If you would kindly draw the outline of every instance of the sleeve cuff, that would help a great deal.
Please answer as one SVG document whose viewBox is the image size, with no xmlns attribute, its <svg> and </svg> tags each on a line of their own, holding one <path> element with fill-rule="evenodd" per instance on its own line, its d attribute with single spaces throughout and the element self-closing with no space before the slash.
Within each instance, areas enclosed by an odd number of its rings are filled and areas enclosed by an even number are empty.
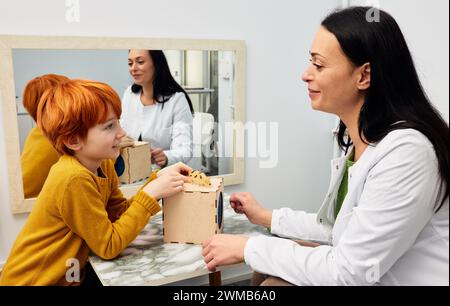
<svg viewBox="0 0 450 306">
<path fill-rule="evenodd" d="M 159 212 L 161 208 L 157 201 L 152 197 L 143 191 L 139 191 L 134 198 L 134 200 L 148 210 L 151 215 L 152 216 Z"/>
<path fill-rule="evenodd" d="M 253 252 L 254 254 L 253 248 L 254 250 L 255 238 L 256 237 L 250 237 L 247 241 L 246 245 L 244 249 L 244 262 L 251 267 L 251 262 Z"/>
<path fill-rule="evenodd" d="M 168 151 L 164 151 L 164 155 L 165 154 L 167 158 L 167 162 L 165 167 L 175 164 L 177 161 L 178 160 L 174 160 L 174 158 L 170 151 L 166 150 Z"/>
<path fill-rule="evenodd" d="M 174 152 L 172 152 L 168 150 L 164 152 L 167 158 L 167 165 L 165 166 L 169 166 L 174 164 L 178 162 L 182 162 L 186 164 L 192 159 L 192 153 L 182 153 L 182 151 L 177 151 L 171 150 Z"/>
<path fill-rule="evenodd" d="M 249 238 L 244 249 L 244 259 L 245 263 L 254 268 L 252 265 L 252 261 L 254 262 L 255 255 L 257 255 L 258 251 L 256 250 L 266 249 L 262 246 L 272 238 L 264 235 L 257 235 L 259 236 L 254 236 Z"/>
<path fill-rule="evenodd" d="M 272 217 L 270 229 L 269 229 L 271 234 L 273 234 L 278 235 L 281 231 L 279 224 L 280 224 L 280 210 L 278 209 L 274 209 L 272 212 Z"/>
</svg>

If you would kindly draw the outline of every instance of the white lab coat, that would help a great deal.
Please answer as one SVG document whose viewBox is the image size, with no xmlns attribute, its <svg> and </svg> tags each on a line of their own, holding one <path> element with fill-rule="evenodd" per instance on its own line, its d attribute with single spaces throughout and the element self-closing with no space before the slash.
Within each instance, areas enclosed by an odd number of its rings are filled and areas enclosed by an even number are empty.
<svg viewBox="0 0 450 306">
<path fill-rule="evenodd" d="M 443 192 L 439 193 L 440 179 L 437 160 L 433 146 L 424 135 L 414 130 L 394 130 L 377 144 L 367 148 L 361 157 L 349 171 L 348 193 L 336 220 L 334 220 L 334 211 L 337 194 L 345 167 L 346 157 L 336 159 L 331 162 L 332 174 L 329 190 L 321 208 L 317 214 L 310 214 L 285 208 L 274 211 L 271 226 L 272 233 L 281 237 L 304 239 L 316 241 L 328 244 L 313 248 L 303 247 L 290 240 L 274 237 L 261 236 L 251 237 L 245 248 L 245 262 L 258 272 L 280 277 L 289 282 L 300 285 L 449 285 L 449 203 L 447 198 L 444 205 L 438 213 L 434 214 L 435 204 L 441 201 Z"/>
<path fill-rule="evenodd" d="M 144 106 L 140 99 L 140 93 L 136 94 L 131 91 L 131 86 L 129 86 L 124 93 L 122 100 L 122 113 L 120 121 L 121 126 L 126 132 L 128 136 L 137 140 L 142 134 L 142 140 L 151 142 L 152 148 L 162 148 L 168 159 L 168 166 L 180 161 L 186 163 L 192 158 L 192 131 L 193 117 L 187 100 L 183 92 L 175 93 L 165 104 L 157 103 L 156 105 Z"/>
</svg>

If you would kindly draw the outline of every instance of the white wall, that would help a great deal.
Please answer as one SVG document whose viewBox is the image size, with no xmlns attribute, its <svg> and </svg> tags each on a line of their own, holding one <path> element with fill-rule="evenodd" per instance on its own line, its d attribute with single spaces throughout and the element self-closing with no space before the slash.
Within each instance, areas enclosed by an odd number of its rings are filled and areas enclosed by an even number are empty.
<svg viewBox="0 0 450 306">
<path fill-rule="evenodd" d="M 441 113 L 446 121 L 449 122 L 449 24 L 449 0 L 435 0 L 431 1 L 417 0 L 371 0 L 370 3 L 378 3 L 381 9 L 385 10 L 393 16 L 399 24 L 405 36 L 416 65 L 423 86 L 431 101 Z M 350 5 L 363 5 L 368 2 L 365 0 L 351 0 Z"/>
<path fill-rule="evenodd" d="M 264 205 L 272 208 L 288 205 L 295 208 L 315 211 L 320 203 L 327 187 L 329 176 L 329 160 L 332 155 L 331 129 L 335 120 L 330 116 L 313 112 L 310 108 L 305 86 L 300 79 L 301 73 L 308 64 L 310 44 L 321 19 L 341 1 L 334 0 L 311 1 L 239 0 L 216 1 L 204 0 L 144 0 L 115 1 L 97 0 L 80 0 L 80 23 L 67 23 L 65 1 L 55 0 L 26 1 L 21 0 L 1 0 L 0 5 L 0 34 L 34 35 L 170 37 L 178 38 L 229 39 L 245 40 L 247 48 L 247 75 L 246 79 L 247 121 L 279 121 L 279 163 L 275 169 L 259 169 L 258 159 L 247 159 L 245 184 L 231 188 L 227 188 L 229 192 L 246 190 L 253 192 Z M 11 215 L 9 205 L 4 136 L 5 131 L 0 127 L 0 262 L 6 259 L 13 242 L 28 215 Z"/>
</svg>

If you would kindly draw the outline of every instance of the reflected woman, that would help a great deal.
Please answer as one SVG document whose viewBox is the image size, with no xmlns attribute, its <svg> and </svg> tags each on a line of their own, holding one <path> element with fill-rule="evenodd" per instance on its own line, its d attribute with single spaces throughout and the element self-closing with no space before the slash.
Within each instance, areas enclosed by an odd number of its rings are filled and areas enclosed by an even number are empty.
<svg viewBox="0 0 450 306">
<path fill-rule="evenodd" d="M 186 163 L 192 158 L 192 137 L 193 107 L 190 99 L 186 92 L 172 77 L 165 55 L 162 50 L 139 50 L 131 49 L 128 55 L 128 64 L 130 73 L 135 83 L 128 87 L 123 95 L 121 124 L 127 135 L 135 140 L 149 141 L 152 148 L 152 163 L 162 167 L 180 162 Z"/>
<path fill-rule="evenodd" d="M 36 125 L 30 132 L 25 142 L 21 157 L 23 184 L 25 198 L 32 198 L 38 196 L 46 179 L 50 169 L 58 160 L 60 155 L 54 148 L 48 140 Z M 39 101 L 43 93 L 48 89 L 58 84 L 70 80 L 66 77 L 61 75 L 52 74 L 48 74 L 32 79 L 26 86 L 23 95 L 23 105 L 35 122 L 37 121 L 37 110 Z"/>
</svg>

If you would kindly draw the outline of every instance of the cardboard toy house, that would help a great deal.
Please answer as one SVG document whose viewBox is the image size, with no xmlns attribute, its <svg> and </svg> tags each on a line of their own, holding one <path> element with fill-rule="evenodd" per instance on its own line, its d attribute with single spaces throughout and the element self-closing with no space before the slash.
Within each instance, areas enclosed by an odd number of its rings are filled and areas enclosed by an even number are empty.
<svg viewBox="0 0 450 306">
<path fill-rule="evenodd" d="M 189 183 L 184 183 L 184 191 L 176 195 L 163 200 L 163 228 L 164 242 L 169 243 L 179 243 L 200 244 L 214 235 L 222 232 L 224 224 L 223 219 L 223 191 L 224 189 L 223 178 L 210 177 L 211 185 L 207 187 Z"/>
<path fill-rule="evenodd" d="M 132 147 L 127 147 L 122 149 L 120 155 L 116 161 L 115 167 L 118 175 L 120 183 L 125 184 L 129 184 L 148 178 L 151 174 L 152 170 L 151 163 L 151 148 L 149 142 L 144 142 L 136 141 Z"/>
</svg>

